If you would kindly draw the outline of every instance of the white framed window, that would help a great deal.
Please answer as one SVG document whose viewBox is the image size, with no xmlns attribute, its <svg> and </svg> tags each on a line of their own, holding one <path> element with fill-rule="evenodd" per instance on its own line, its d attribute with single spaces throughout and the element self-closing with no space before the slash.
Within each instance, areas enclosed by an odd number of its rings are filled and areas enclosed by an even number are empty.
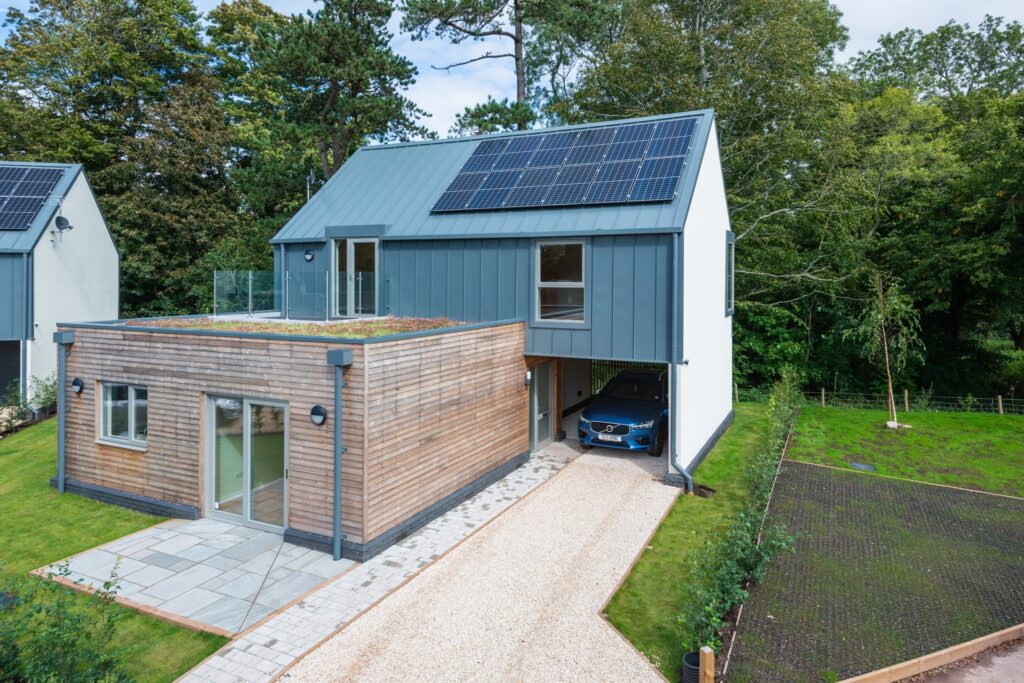
<svg viewBox="0 0 1024 683">
<path fill-rule="evenodd" d="M 736 240 L 734 232 L 728 231 L 726 234 L 726 256 L 725 273 L 726 277 L 725 288 L 725 313 L 727 317 L 732 316 L 735 312 L 735 246 Z"/>
<path fill-rule="evenodd" d="M 579 239 L 571 241 L 544 241 L 537 244 L 536 255 L 536 320 L 541 321 L 561 323 L 586 323 L 585 261 L 586 257 L 585 243 Z"/>
<path fill-rule="evenodd" d="M 101 429 L 101 439 L 139 447 L 146 447 L 148 431 L 148 390 L 145 386 L 111 383 L 102 383 L 101 388 L 101 413 L 100 417 Z"/>
</svg>

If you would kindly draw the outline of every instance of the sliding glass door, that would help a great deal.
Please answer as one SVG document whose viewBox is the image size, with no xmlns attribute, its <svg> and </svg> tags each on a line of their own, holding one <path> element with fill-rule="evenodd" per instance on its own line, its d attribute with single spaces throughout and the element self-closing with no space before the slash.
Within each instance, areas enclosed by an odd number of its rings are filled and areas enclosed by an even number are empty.
<svg viewBox="0 0 1024 683">
<path fill-rule="evenodd" d="M 377 315 L 377 240 L 370 238 L 338 239 L 334 241 L 333 259 L 334 276 L 333 281 L 334 317 L 361 317 Z"/>
<path fill-rule="evenodd" d="M 207 515 L 279 532 L 287 524 L 287 404 L 237 397 L 210 397 L 208 401 L 207 480 Z"/>
</svg>

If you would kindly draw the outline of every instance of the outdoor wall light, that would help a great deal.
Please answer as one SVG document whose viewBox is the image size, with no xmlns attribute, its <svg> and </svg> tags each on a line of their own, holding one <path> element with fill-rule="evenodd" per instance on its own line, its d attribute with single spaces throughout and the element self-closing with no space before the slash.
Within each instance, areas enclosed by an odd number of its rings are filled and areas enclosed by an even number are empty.
<svg viewBox="0 0 1024 683">
<path fill-rule="evenodd" d="M 323 425 L 326 421 L 327 417 L 327 410 L 321 405 L 318 404 L 313 406 L 310 412 L 310 419 L 312 423 L 317 426 Z"/>
<path fill-rule="evenodd" d="M 84 382 L 79 378 L 74 378 L 71 383 L 71 388 L 72 392 L 76 394 L 80 394 L 83 390 L 84 386 Z"/>
<path fill-rule="evenodd" d="M 315 254 L 312 249 L 307 249 L 304 253 L 304 260 L 307 262 L 311 262 L 314 258 Z"/>
</svg>

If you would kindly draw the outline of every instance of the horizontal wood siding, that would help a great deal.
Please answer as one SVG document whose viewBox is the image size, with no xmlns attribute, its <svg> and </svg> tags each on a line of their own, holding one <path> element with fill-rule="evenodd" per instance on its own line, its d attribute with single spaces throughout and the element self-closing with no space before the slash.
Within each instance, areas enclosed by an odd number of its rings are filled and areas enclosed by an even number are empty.
<svg viewBox="0 0 1024 683">
<path fill-rule="evenodd" d="M 355 364 L 345 370 L 343 431 L 346 451 L 343 469 L 343 531 L 353 542 L 363 542 L 365 377 L 363 346 L 139 332 L 115 330 L 75 329 L 75 343 L 71 346 L 67 371 L 68 382 L 79 376 L 86 386 L 81 394 L 67 393 L 66 465 L 68 478 L 177 503 L 202 507 L 204 394 L 209 394 L 280 400 L 289 403 L 289 527 L 324 535 L 331 535 L 334 387 L 333 368 L 325 363 L 328 349 L 351 348 Z M 147 451 L 141 452 L 98 444 L 98 383 L 102 381 L 124 382 L 147 386 L 149 403 Z M 322 404 L 329 413 L 328 422 L 319 428 L 311 424 L 308 413 L 314 404 Z"/>
<path fill-rule="evenodd" d="M 366 534 L 370 540 L 528 449 L 528 390 L 523 383 L 526 364 L 523 354 L 524 324 L 514 324 L 369 345 L 367 351 L 367 487 Z"/>
</svg>

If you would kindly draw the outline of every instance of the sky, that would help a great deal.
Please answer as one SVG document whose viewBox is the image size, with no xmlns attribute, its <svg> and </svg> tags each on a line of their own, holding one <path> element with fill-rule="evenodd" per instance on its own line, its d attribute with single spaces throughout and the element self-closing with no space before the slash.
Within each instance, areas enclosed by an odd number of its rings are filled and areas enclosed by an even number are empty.
<svg viewBox="0 0 1024 683">
<path fill-rule="evenodd" d="M 418 70 L 417 82 L 408 90 L 408 96 L 431 116 L 422 123 L 427 127 L 445 136 L 458 114 L 466 107 L 485 100 L 489 95 L 497 99 L 514 97 L 515 90 L 512 59 L 486 60 L 447 71 L 434 68 L 480 55 L 495 47 L 494 43 L 478 42 L 452 46 L 443 40 L 434 38 L 415 42 L 399 31 L 397 15 L 391 23 L 394 50 L 415 62 Z M 840 56 L 840 62 L 860 51 L 873 48 L 879 35 L 908 27 L 929 31 L 950 20 L 976 25 L 986 13 L 1024 22 L 1024 3 L 1016 0 L 832 0 L 843 14 L 843 22 L 850 32 L 846 50 Z M 295 13 L 315 7 L 314 0 L 263 0 L 280 12 Z M 205 13 L 217 5 L 220 0 L 194 0 L 199 10 Z M 28 0 L 0 1 L 0 7 L 14 6 L 27 9 Z"/>
</svg>

